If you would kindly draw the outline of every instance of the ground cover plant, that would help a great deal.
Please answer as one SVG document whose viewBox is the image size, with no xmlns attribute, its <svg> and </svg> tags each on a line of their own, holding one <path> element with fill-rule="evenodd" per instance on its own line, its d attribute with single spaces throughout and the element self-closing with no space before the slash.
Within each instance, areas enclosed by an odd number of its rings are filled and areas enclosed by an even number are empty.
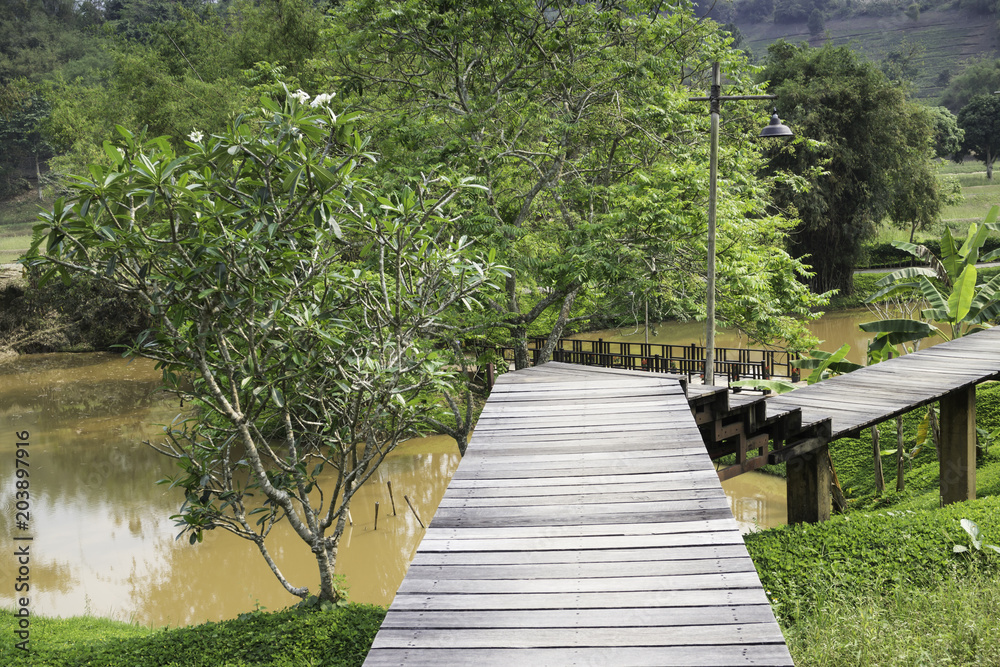
<svg viewBox="0 0 1000 667">
<path fill-rule="evenodd" d="M 1000 424 L 1000 383 L 990 382 L 977 387 L 977 425 L 981 436 L 977 467 L 977 500 L 939 508 L 938 461 L 931 442 L 916 446 L 925 410 L 920 408 L 902 417 L 906 458 L 904 491 L 895 491 L 894 451 L 884 453 L 886 493 L 876 494 L 869 430 L 856 439 L 839 439 L 831 448 L 831 456 L 848 501 L 848 513 L 823 524 L 787 526 L 747 536 L 746 542 L 797 665 L 991 665 L 1000 662 L 1000 622 L 995 613 L 1000 595 L 1000 556 L 983 547 L 977 551 L 961 520 L 973 520 L 982 532 L 984 545 L 1000 543 L 1000 448 L 992 444 Z M 882 448 L 895 447 L 895 422 L 880 425 Z M 955 553 L 955 546 L 968 548 L 966 553 Z"/>
<path fill-rule="evenodd" d="M 30 656 L 14 648 L 12 640 L 0 643 L 0 664 L 30 667 L 235 667 L 265 666 L 280 667 L 347 667 L 362 664 L 385 613 L 385 609 L 374 605 L 351 604 L 326 610 L 294 608 L 277 612 L 255 611 L 230 620 L 182 628 L 151 629 L 127 623 L 90 617 L 66 619 L 33 618 L 31 623 Z M 11 637 L 17 622 L 10 610 L 0 613 L 0 628 L 6 637 Z"/>
</svg>

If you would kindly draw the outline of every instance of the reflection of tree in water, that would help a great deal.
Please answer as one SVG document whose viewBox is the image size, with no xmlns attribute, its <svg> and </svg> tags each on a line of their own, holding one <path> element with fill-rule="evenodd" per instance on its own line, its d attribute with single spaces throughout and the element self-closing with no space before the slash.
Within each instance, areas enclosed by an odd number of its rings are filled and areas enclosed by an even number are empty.
<svg viewBox="0 0 1000 667">
<path fill-rule="evenodd" d="M 29 419 L 43 417 L 45 430 L 67 428 L 78 429 L 80 422 L 90 419 L 121 419 L 124 426 L 141 421 L 141 412 L 169 402 L 169 397 L 160 390 L 160 374 L 147 359 L 130 361 L 108 354 L 86 354 L 76 355 L 61 354 L 25 357 L 0 365 L 0 410 Z"/>
<path fill-rule="evenodd" d="M 346 574 L 351 600 L 387 604 L 401 581 L 423 531 L 402 498 L 407 494 L 425 522 L 429 522 L 458 462 L 457 450 L 452 440 L 452 454 L 409 453 L 407 447 L 389 457 L 381 469 L 358 494 L 352 504 L 353 527 L 346 532 L 338 558 L 337 574 Z M 139 621 L 149 625 L 175 625 L 228 618 L 253 609 L 256 603 L 273 610 L 299 602 L 278 584 L 253 545 L 218 530 L 206 532 L 204 544 L 189 545 L 186 540 L 161 539 L 157 550 L 160 557 L 155 572 L 146 577 L 134 578 L 130 583 Z M 316 560 L 285 523 L 274 529 L 268 541 L 280 566 L 291 571 L 314 572 Z M 398 515 L 393 517 L 386 482 L 391 479 Z M 378 530 L 374 531 L 374 501 L 380 502 Z M 319 578 L 305 583 L 315 590 Z"/>
<path fill-rule="evenodd" d="M 32 472 L 32 490 L 35 498 L 52 505 L 90 505 L 103 502 L 122 509 L 163 496 L 163 491 L 152 484 L 171 466 L 158 454 L 141 441 L 159 436 L 161 429 L 156 423 L 168 423 L 179 411 L 173 398 L 159 390 L 159 374 L 147 360 L 130 362 L 108 354 L 67 355 L 63 354 L 22 358 L 0 367 L 0 414 L 17 428 L 31 432 Z M 122 519 L 134 522 L 135 516 Z"/>
<path fill-rule="evenodd" d="M 93 608 L 94 614 L 114 613 L 149 625 L 179 625 L 233 617 L 259 604 L 275 610 L 297 602 L 277 582 L 253 546 L 221 531 L 207 532 L 203 544 L 193 546 L 173 539 L 177 531 L 168 517 L 177 512 L 183 500 L 181 494 L 154 482 L 176 471 L 173 462 L 140 442 L 160 435 L 159 423 L 167 423 L 179 412 L 171 396 L 158 393 L 159 373 L 146 360 L 129 363 L 113 355 L 85 355 L 28 356 L 0 366 L 0 418 L 19 430 L 31 431 L 31 501 L 39 521 L 34 528 L 67 543 L 64 554 L 33 562 L 32 577 L 42 591 L 79 598 L 88 587 L 121 588 L 132 599 L 114 602 L 114 609 Z M 351 509 L 355 524 L 342 543 L 338 572 L 346 572 L 354 600 L 387 603 L 393 596 L 423 531 L 402 498 L 406 494 L 428 524 L 459 459 L 454 441 L 431 439 L 401 446 L 356 497 Z M 292 571 L 315 572 L 313 557 L 285 524 L 268 539 L 279 563 Z M 80 563 L 83 552 L 90 561 L 126 562 L 125 569 L 89 571 Z M 13 480 L 0 480 L 0 502 L 5 510 L 14 508 Z M 0 519 L 3 536 L 13 535 L 13 512 L 4 511 Z M 393 517 L 386 484 L 391 479 L 398 516 Z M 14 444 L 0 439 L 0 456 L 10 456 Z M 380 502 L 379 531 L 374 531 L 374 501 Z M 6 549 L 13 543 L 9 538 L 0 541 Z M 86 546 L 74 544 L 82 533 Z"/>
</svg>

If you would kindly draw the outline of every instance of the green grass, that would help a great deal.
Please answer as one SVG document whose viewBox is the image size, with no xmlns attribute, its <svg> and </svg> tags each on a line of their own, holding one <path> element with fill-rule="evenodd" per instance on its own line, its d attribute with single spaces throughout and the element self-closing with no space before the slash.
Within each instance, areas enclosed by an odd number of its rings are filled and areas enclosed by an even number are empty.
<svg viewBox="0 0 1000 667">
<path fill-rule="evenodd" d="M 954 545 L 972 546 L 959 520 L 969 518 L 979 525 L 988 544 L 1000 544 L 1000 443 L 994 443 L 977 459 L 977 500 L 939 507 L 938 460 L 930 443 L 917 452 L 904 468 L 905 491 L 895 492 L 895 455 L 881 457 L 888 491 L 881 497 L 875 495 L 870 433 L 867 428 L 859 439 L 840 439 L 830 447 L 836 471 L 850 503 L 848 513 L 823 524 L 786 526 L 746 536 L 746 542 L 797 666 L 940 665 L 1000 665 L 1000 555 L 988 551 L 954 554 Z M 990 432 L 1000 427 L 1000 381 L 977 386 L 977 425 Z M 903 417 L 905 449 L 912 450 L 925 410 L 915 410 Z M 882 451 L 895 447 L 895 421 L 880 426 Z"/>
<path fill-rule="evenodd" d="M 933 587 L 902 586 L 887 594 L 872 592 L 857 593 L 839 588 L 832 588 L 815 603 L 814 613 L 801 616 L 799 622 L 783 627 L 785 638 L 796 665 L 800 667 L 868 667 L 874 665 L 903 667 L 949 665 L 1000 665 L 1000 615 L 995 614 L 1000 605 L 1000 579 L 974 572 L 947 580 Z"/>
<path fill-rule="evenodd" d="M 964 236 L 970 222 L 980 222 L 993 204 L 1000 204 L 1000 169 L 992 180 L 987 180 L 984 163 L 972 160 L 957 164 L 953 162 L 940 162 L 938 168 L 938 175 L 956 177 L 961 185 L 964 201 L 946 208 L 942 213 L 943 222 Z M 937 238 L 943 231 L 943 224 L 922 232 L 923 236 Z"/>
<path fill-rule="evenodd" d="M 0 202 L 0 264 L 14 262 L 28 249 L 32 235 L 32 230 L 39 207 L 51 207 L 51 201 L 39 201 L 35 196 L 27 196 L 18 199 Z"/>
<path fill-rule="evenodd" d="M 31 617 L 29 646 L 33 653 L 26 655 L 14 646 L 17 620 L 11 611 L 0 612 L 0 633 L 5 638 L 0 644 L 0 664 L 13 666 L 50 667 L 73 667 L 86 665 L 92 667 L 233 667 L 255 666 L 296 667 L 309 665 L 329 667 L 361 665 L 386 611 L 378 606 L 352 604 L 329 611 L 307 611 L 292 609 L 271 613 L 261 611 L 244 614 L 236 619 L 184 628 L 154 630 L 120 622 L 88 617 L 61 619 Z"/>
</svg>

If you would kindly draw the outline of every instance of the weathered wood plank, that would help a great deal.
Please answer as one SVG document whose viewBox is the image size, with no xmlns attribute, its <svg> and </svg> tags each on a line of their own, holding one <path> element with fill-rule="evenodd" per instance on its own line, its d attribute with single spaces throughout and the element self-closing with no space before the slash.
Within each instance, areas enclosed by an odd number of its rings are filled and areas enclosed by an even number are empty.
<svg viewBox="0 0 1000 667">
<path fill-rule="evenodd" d="M 651 627 L 580 628 L 538 628 L 528 632 L 511 632 L 505 629 L 465 629 L 460 634 L 450 630 L 426 629 L 390 629 L 378 635 L 378 648 L 446 648 L 450 649 L 507 648 L 623 647 L 646 646 L 662 646 L 666 647 L 695 646 L 713 647 L 724 645 L 759 644 L 776 644 L 784 641 L 780 631 L 774 623 L 747 623 L 709 626 L 690 625 L 667 628 Z"/>
<path fill-rule="evenodd" d="M 750 558 L 741 556 L 730 558 L 709 558 L 686 560 L 667 559 L 646 561 L 555 563 L 526 564 L 514 563 L 479 565 L 424 565 L 414 562 L 407 572 L 407 579 L 438 579 L 445 577 L 464 580 L 521 578 L 526 579 L 552 579 L 558 577 L 567 577 L 571 579 L 618 577 L 638 577 L 747 572 L 755 572 L 754 564 Z"/>
<path fill-rule="evenodd" d="M 473 466 L 460 466 L 451 479 L 462 480 L 485 479 L 536 479 L 540 477 L 563 477 L 583 481 L 589 476 L 597 483 L 614 477 L 616 470 L 623 474 L 641 476 L 694 472 L 699 470 L 712 469 L 711 464 L 687 458 L 671 464 L 669 473 L 662 466 L 658 467 L 642 462 L 623 461 L 612 470 L 603 469 L 599 466 L 589 471 L 593 475 L 586 475 L 588 471 L 577 468 L 564 468 L 556 470 L 546 470 L 544 475 L 539 475 L 537 470 L 499 470 L 491 471 L 489 465 Z"/>
<path fill-rule="evenodd" d="M 413 628 L 418 627 L 439 629 L 500 628 L 531 630 L 537 628 L 571 628 L 668 627 L 769 622 L 773 617 L 769 605 L 741 605 L 726 607 L 653 608 L 643 607 L 616 609 L 613 615 L 604 610 L 584 609 L 560 610 L 507 610 L 476 614 L 441 611 L 393 611 L 388 614 L 382 624 L 382 628 Z"/>
<path fill-rule="evenodd" d="M 581 551 L 556 550 L 540 551 L 488 551 L 438 552 L 427 550 L 418 550 L 412 562 L 413 566 L 426 565 L 431 566 L 444 565 L 451 566 L 514 565 L 563 564 L 569 566 L 584 563 L 612 564 L 619 563 L 682 562 L 697 560 L 748 558 L 745 546 L 742 542 L 723 545 L 706 545 L 671 547 L 611 548 Z"/>
<path fill-rule="evenodd" d="M 745 605 L 768 603 L 762 588 L 752 588 L 649 591 L 515 594 L 397 594 L 390 609 L 407 610 L 478 611 L 529 609 L 568 609 L 572 608 L 613 609 L 642 606 L 657 607 L 692 607 Z"/>
<path fill-rule="evenodd" d="M 508 667 L 524 665 L 543 665 L 554 667 L 565 665 L 629 665 L 633 667 L 696 667 L 793 665 L 785 644 L 751 644 L 753 645 L 715 646 L 710 652 L 698 647 L 684 650 L 678 647 L 667 649 L 656 647 L 610 647 L 531 649 L 423 649 L 419 648 L 397 649 L 372 649 L 365 664 L 375 667 L 386 665 L 406 665 L 410 667 L 440 667 L 444 665 L 474 665 L 478 667 Z"/>
<path fill-rule="evenodd" d="M 732 531 L 703 533 L 651 534 L 645 535 L 566 537 L 546 537 L 546 527 L 536 528 L 536 537 L 508 538 L 461 538 L 441 539 L 425 536 L 421 546 L 427 551 L 535 551 L 573 549 L 577 550 L 674 546 L 711 546 L 743 543 L 737 528 L 735 535 Z"/>
<path fill-rule="evenodd" d="M 435 579 L 406 577 L 396 594 L 464 594 L 489 595 L 493 594 L 588 593 L 610 592 L 608 593 L 732 589 L 749 589 L 759 587 L 760 583 L 755 571 L 730 573 L 666 575 L 651 577 L 608 577 L 538 579 L 520 578 L 496 580 L 472 579 L 466 580 L 449 577 Z"/>
<path fill-rule="evenodd" d="M 627 482 L 631 484 L 656 483 L 668 484 L 675 483 L 682 484 L 689 480 L 698 480 L 715 474 L 714 467 L 701 470 L 685 471 L 669 471 L 654 473 L 642 473 L 631 475 L 582 475 L 561 477 L 535 481 L 534 485 L 569 486 L 600 484 L 619 484 Z M 453 478 L 449 487 L 461 488 L 480 487 L 498 487 L 519 488 L 531 485 L 531 479 L 507 478 L 488 479 L 473 477 Z"/>
<path fill-rule="evenodd" d="M 577 526 L 608 526 L 618 525 L 625 521 L 657 523 L 676 521 L 683 522 L 701 518 L 715 518 L 722 519 L 732 515 L 727 502 L 722 508 L 699 507 L 684 510 L 640 511 L 627 511 L 623 509 L 613 513 L 593 513 L 582 507 L 575 511 L 550 512 L 551 516 L 525 512 L 510 512 L 505 514 L 486 516 L 473 510 L 457 511 L 449 510 L 434 518 L 432 525 L 437 527 L 518 527 Z"/>
<path fill-rule="evenodd" d="M 587 493 L 546 494 L 544 487 L 537 488 L 537 495 L 526 495 L 522 493 L 500 497 L 476 495 L 472 497 L 451 494 L 451 497 L 443 499 L 439 505 L 439 510 L 449 508 L 494 507 L 498 508 L 528 506 L 550 506 L 552 511 L 558 511 L 555 506 L 566 505 L 600 503 L 625 503 L 718 498 L 717 490 L 707 485 L 703 488 L 689 488 L 667 491 L 661 490 L 612 492 L 582 487 Z"/>
</svg>

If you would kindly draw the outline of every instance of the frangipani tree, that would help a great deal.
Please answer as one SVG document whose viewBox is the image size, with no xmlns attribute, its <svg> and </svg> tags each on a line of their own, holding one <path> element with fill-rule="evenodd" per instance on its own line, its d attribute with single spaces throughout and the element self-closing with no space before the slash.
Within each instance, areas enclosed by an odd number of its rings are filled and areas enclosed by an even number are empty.
<svg viewBox="0 0 1000 667">
<path fill-rule="evenodd" d="M 226 133 L 206 137 L 195 130 L 178 151 L 163 137 L 148 141 L 120 128 L 121 143 L 104 145 L 112 167 L 95 166 L 69 184 L 70 195 L 41 217 L 28 262 L 71 281 L 74 274 L 93 275 L 144 300 L 155 325 L 129 352 L 159 361 L 168 387 L 198 408 L 197 417 L 171 425 L 160 451 L 175 459 L 181 471 L 167 481 L 184 491 L 186 499 L 175 519 L 192 542 L 201 541 L 204 531 L 220 528 L 253 542 L 287 592 L 305 599 L 313 590 L 321 601 L 335 602 L 342 594 L 335 585 L 334 566 L 351 498 L 400 440 L 416 432 L 426 418 L 425 396 L 446 391 L 454 375 L 447 364 L 445 315 L 454 307 L 471 302 L 496 269 L 490 257 L 472 255 L 468 239 L 451 237 L 450 201 L 469 184 L 425 177 L 411 188 L 384 194 L 363 178 L 364 167 L 376 159 L 353 129 L 354 117 L 333 113 L 326 94 L 313 99 L 299 90 L 281 104 L 263 97 L 261 109 L 237 118 Z M 266 537 L 279 521 L 286 521 L 315 556 L 318 572 L 296 583 L 274 561 Z"/>
</svg>

